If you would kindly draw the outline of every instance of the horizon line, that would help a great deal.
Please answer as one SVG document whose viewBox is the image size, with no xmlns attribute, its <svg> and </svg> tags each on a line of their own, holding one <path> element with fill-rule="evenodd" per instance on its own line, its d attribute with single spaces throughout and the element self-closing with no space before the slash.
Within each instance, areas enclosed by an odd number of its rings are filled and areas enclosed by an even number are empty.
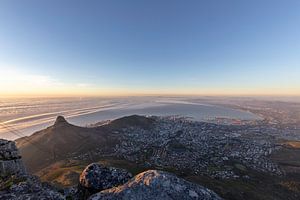
<svg viewBox="0 0 300 200">
<path fill-rule="evenodd" d="M 132 97 L 285 97 L 300 98 L 300 94 L 247 94 L 184 94 L 176 93 L 172 94 L 152 93 L 138 94 L 140 93 L 134 93 L 130 94 L 98 94 L 94 95 L 86 94 L 71 94 L 67 95 L 55 94 L 31 94 L 9 95 L 0 95 L 0 99 L 13 98 L 105 98 Z"/>
</svg>

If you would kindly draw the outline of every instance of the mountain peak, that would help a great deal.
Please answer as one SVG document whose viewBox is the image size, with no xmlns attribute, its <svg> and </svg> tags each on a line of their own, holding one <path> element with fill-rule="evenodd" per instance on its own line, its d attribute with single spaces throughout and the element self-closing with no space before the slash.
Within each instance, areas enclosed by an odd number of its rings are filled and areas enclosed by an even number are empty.
<svg viewBox="0 0 300 200">
<path fill-rule="evenodd" d="M 68 124 L 68 123 L 64 117 L 62 116 L 58 116 L 56 119 L 55 124 L 54 122 L 54 126 L 56 126 L 64 124 Z"/>
</svg>

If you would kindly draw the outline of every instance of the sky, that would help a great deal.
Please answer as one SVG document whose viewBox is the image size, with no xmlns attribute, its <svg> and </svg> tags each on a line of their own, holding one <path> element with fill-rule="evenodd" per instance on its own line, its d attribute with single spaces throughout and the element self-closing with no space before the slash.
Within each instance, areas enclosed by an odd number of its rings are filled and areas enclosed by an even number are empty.
<svg viewBox="0 0 300 200">
<path fill-rule="evenodd" d="M 300 95 L 300 0 L 254 0 L 250 1 L 234 0 L 199 0 L 195 1 L 161 0 L 88 0 L 53 0 L 49 1 L 31 0 L 0 0 L 0 96 L 60 96 L 137 95 L 284 95 Z"/>
</svg>

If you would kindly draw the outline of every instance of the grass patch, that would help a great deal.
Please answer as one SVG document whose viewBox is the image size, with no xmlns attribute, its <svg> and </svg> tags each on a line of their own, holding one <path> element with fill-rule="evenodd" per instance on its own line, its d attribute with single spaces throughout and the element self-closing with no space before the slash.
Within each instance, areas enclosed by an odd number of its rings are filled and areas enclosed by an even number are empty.
<svg viewBox="0 0 300 200">
<path fill-rule="evenodd" d="M 21 182 L 27 181 L 26 180 L 26 178 L 22 177 L 17 177 L 13 175 L 9 176 L 3 177 L 1 177 L 0 184 L 0 191 L 9 189 L 12 185 L 17 184 Z"/>
<path fill-rule="evenodd" d="M 236 163 L 235 165 L 234 163 L 234 167 L 243 172 L 246 172 L 247 170 L 245 166 L 241 164 Z"/>
</svg>

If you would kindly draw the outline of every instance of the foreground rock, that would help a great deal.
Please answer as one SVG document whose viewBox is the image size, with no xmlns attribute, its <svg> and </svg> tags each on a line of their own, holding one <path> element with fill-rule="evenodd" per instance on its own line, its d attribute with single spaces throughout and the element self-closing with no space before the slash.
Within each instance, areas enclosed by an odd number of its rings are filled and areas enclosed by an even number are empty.
<svg viewBox="0 0 300 200">
<path fill-rule="evenodd" d="M 25 169 L 21 159 L 21 157 L 17 148 L 16 147 L 15 142 L 6 140 L 0 139 L 0 176 L 3 177 L 7 175 L 18 175 L 16 174 L 22 175 L 20 174 L 25 174 Z"/>
<path fill-rule="evenodd" d="M 153 170 L 151 170 L 141 173 L 136 176 L 131 180 L 122 186 L 116 187 L 102 191 L 90 197 L 89 200 L 155 200 L 174 200 L 178 199 L 183 200 L 193 200 L 197 199 L 202 200 L 220 200 L 221 198 L 216 194 L 212 191 L 199 185 L 194 184 L 177 177 L 176 176 L 166 172 Z"/>
<path fill-rule="evenodd" d="M 80 176 L 79 191 L 80 195 L 84 198 L 86 198 L 92 194 L 96 193 L 103 190 L 124 184 L 132 178 L 132 175 L 124 169 L 120 169 L 111 167 L 105 167 L 100 165 L 96 163 L 94 163 L 87 166 Z"/>
<path fill-rule="evenodd" d="M 0 192 L 0 200 L 63 200 L 66 198 L 61 194 L 54 188 L 48 184 L 44 183 L 41 183 L 37 177 L 35 177 L 28 175 L 29 176 L 17 177 L 12 177 L 8 180 L 6 180 L 6 184 L 7 188 L 2 188 Z"/>
<path fill-rule="evenodd" d="M 54 188 L 47 184 L 43 183 L 36 177 L 27 174 L 19 153 L 14 142 L 0 139 L 0 200 L 61 200 L 65 199 L 61 194 L 57 192 Z"/>
</svg>

